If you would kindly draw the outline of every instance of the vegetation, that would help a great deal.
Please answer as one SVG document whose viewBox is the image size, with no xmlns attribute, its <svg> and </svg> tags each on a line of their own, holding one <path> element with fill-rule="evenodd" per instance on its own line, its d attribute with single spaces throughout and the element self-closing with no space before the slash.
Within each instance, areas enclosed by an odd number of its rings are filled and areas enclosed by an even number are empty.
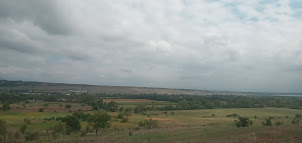
<svg viewBox="0 0 302 143">
<path fill-rule="evenodd" d="M 4 111 L 9 111 L 7 110 L 11 109 L 9 103 L 4 103 L 2 107 L 3 112 Z"/>
<path fill-rule="evenodd" d="M 0 119 L 0 136 L 4 137 L 3 138 L 4 143 L 6 141 L 7 127 L 7 126 L 5 121 Z"/>
<path fill-rule="evenodd" d="M 79 119 L 74 116 L 68 116 L 62 119 L 63 122 L 65 122 L 66 128 L 67 135 L 68 134 L 80 131 L 81 127 L 81 125 Z"/>
<path fill-rule="evenodd" d="M 2 108 L 7 103 L 10 107 L 9 112 L 1 112 L 0 129 L 0 137 L 8 141 L 15 142 L 33 141 L 50 142 L 58 140 L 54 142 L 167 142 L 198 142 L 203 139 L 206 142 L 223 142 L 217 139 L 219 135 L 224 142 L 241 142 L 245 139 L 250 139 L 251 134 L 256 133 L 258 142 L 268 142 L 265 137 L 271 135 L 277 140 L 287 142 L 291 136 L 298 142 L 302 141 L 300 126 L 301 114 L 301 97 L 278 97 L 246 96 L 220 95 L 209 96 L 171 95 L 159 95 L 155 94 L 143 95 L 121 95 L 123 94 L 109 95 L 102 94 L 94 95 L 85 93 L 70 96 L 59 93 L 52 93 L 49 95 L 43 95 L 35 94 L 31 95 L 5 93 L 0 95 Z M 43 108 L 43 112 L 38 111 Z"/>
<path fill-rule="evenodd" d="M 249 118 L 245 117 L 239 117 L 237 121 L 236 119 L 234 122 L 237 127 L 247 127 L 252 125 L 253 124 L 253 120 L 252 122 Z"/>
</svg>

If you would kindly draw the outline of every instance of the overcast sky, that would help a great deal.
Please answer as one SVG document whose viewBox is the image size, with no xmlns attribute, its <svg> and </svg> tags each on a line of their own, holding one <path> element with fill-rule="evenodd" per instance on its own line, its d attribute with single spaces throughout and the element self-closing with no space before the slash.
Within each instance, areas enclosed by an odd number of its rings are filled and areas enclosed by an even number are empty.
<svg viewBox="0 0 302 143">
<path fill-rule="evenodd" d="M 296 0 L 143 0 L 23 0 L 0 0 L 0 79 L 13 80 L 38 81 L 110 85 L 200 89 L 209 90 L 248 91 L 273 92 L 302 92 L 302 0 Z"/>
</svg>

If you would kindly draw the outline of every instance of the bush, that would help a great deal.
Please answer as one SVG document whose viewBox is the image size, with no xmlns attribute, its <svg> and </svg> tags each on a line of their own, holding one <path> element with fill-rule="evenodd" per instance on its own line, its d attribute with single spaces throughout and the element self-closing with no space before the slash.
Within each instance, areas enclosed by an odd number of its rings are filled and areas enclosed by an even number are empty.
<svg viewBox="0 0 302 143">
<path fill-rule="evenodd" d="M 272 123 L 270 118 L 266 118 L 265 121 L 262 122 L 263 126 L 272 126 Z"/>
<path fill-rule="evenodd" d="M 244 117 L 239 117 L 237 121 L 236 119 L 234 122 L 237 127 L 247 127 L 252 125 L 254 123 L 250 120 L 248 119 L 250 118 Z"/>
<path fill-rule="evenodd" d="M 123 119 L 124 118 L 124 114 L 123 113 L 119 113 L 117 117 L 119 119 Z"/>
<path fill-rule="evenodd" d="M 139 126 L 145 126 L 145 122 L 141 121 L 139 122 Z"/>
<path fill-rule="evenodd" d="M 31 120 L 27 118 L 24 118 L 25 125 L 26 124 L 31 124 Z"/>
<path fill-rule="evenodd" d="M 54 140 L 56 140 L 57 139 L 59 135 L 56 131 L 52 131 L 52 133 L 51 133 Z"/>
<path fill-rule="evenodd" d="M 21 126 L 19 130 L 22 134 L 24 134 L 27 128 L 27 125 L 25 124 Z"/>
<path fill-rule="evenodd" d="M 44 112 L 44 108 L 39 108 L 39 112 Z"/>
<path fill-rule="evenodd" d="M 80 133 L 81 137 L 82 137 L 87 135 L 87 131 L 85 130 L 81 130 L 81 135 Z"/>
<path fill-rule="evenodd" d="M 298 124 L 300 120 L 298 118 L 294 118 L 292 122 L 292 124 Z"/>
<path fill-rule="evenodd" d="M 128 122 L 128 118 L 124 118 L 124 116 L 121 121 L 123 123 L 124 123 Z"/>
<path fill-rule="evenodd" d="M 284 124 L 282 123 L 284 122 L 278 121 L 274 123 L 276 124 L 275 125 L 279 126 Z"/>
<path fill-rule="evenodd" d="M 295 118 L 301 118 L 301 114 L 297 114 L 296 113 Z"/>
<path fill-rule="evenodd" d="M 150 120 L 145 120 L 145 126 L 150 129 L 155 128 L 159 127 L 158 126 L 158 121 L 156 120 L 152 120 L 152 118 L 148 119 Z"/>
<path fill-rule="evenodd" d="M 231 117 L 235 118 L 240 116 L 239 115 L 239 114 L 234 113 L 232 114 L 225 115 L 230 118 Z"/>
<path fill-rule="evenodd" d="M 69 104 L 68 103 L 65 107 L 65 108 L 70 109 L 72 106 Z"/>
<path fill-rule="evenodd" d="M 8 103 L 4 103 L 2 106 L 2 110 L 5 111 L 6 111 L 11 109 L 9 104 Z"/>
<path fill-rule="evenodd" d="M 36 141 L 34 140 L 38 141 L 39 137 L 39 133 L 37 132 L 28 132 L 27 134 L 26 132 L 25 140 L 28 141 Z"/>
</svg>

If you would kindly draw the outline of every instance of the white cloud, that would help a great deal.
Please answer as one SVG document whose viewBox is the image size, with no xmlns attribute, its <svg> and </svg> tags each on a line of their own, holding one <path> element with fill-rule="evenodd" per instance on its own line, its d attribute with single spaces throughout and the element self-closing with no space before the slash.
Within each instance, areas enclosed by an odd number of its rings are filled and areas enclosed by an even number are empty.
<svg viewBox="0 0 302 143">
<path fill-rule="evenodd" d="M 0 3 L 0 30 L 1 34 L 0 39 L 0 78 L 11 79 L 52 81 L 97 84 L 189 88 L 224 90 L 259 91 L 302 92 L 300 88 L 302 79 L 302 53 L 301 49 L 302 21 L 294 15 L 299 8 L 293 9 L 290 5 L 290 0 L 269 1 L 259 0 L 251 1 L 229 0 L 210 1 L 206 0 L 201 1 L 187 0 L 164 0 L 144 1 L 140 0 L 110 1 L 99 1 L 95 0 L 83 1 L 78 0 L 72 1 L 54 1 L 45 3 L 41 2 L 30 1 L 43 8 L 35 11 L 30 4 L 18 5 L 7 2 Z M 48 11 L 49 20 L 42 17 Z M 15 8 L 19 13 L 14 13 L 10 8 Z"/>
</svg>

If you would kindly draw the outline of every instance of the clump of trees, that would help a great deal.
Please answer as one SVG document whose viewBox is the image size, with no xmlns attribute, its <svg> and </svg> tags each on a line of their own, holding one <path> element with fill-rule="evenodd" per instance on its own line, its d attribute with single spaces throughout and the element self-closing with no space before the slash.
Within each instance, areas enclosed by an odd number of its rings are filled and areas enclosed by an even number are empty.
<svg viewBox="0 0 302 143">
<path fill-rule="evenodd" d="M 134 112 L 137 113 L 142 113 L 146 111 L 146 105 L 144 104 L 140 104 L 138 105 L 134 108 Z"/>
<path fill-rule="evenodd" d="M 272 126 L 272 122 L 271 119 L 273 118 L 265 118 L 265 121 L 262 122 L 263 126 Z"/>
<path fill-rule="evenodd" d="M 239 116 L 239 114 L 234 113 L 232 114 L 225 115 L 230 118 L 230 117 L 234 118 L 238 118 Z"/>
<path fill-rule="evenodd" d="M 77 117 L 68 115 L 68 116 L 62 119 L 63 122 L 65 122 L 66 129 L 66 133 L 68 134 L 80 131 L 81 127 L 81 125 L 79 119 Z"/>
<path fill-rule="evenodd" d="M 292 124 L 298 124 L 301 118 L 301 114 L 296 114 L 293 120 L 292 119 Z"/>
<path fill-rule="evenodd" d="M 54 126 L 54 129 L 52 133 L 53 137 L 56 138 L 58 133 L 59 134 L 60 134 L 62 140 L 63 135 L 66 131 L 66 128 L 64 124 L 60 122 Z"/>
<path fill-rule="evenodd" d="M 235 120 L 234 122 L 237 127 L 247 127 L 253 125 L 253 120 L 252 122 L 249 118 L 245 117 L 240 117 L 239 115 L 238 120 Z"/>
<path fill-rule="evenodd" d="M 150 119 L 142 121 L 139 122 L 139 126 L 142 126 L 147 128 L 150 129 L 160 127 L 158 125 L 158 121 L 156 120 L 152 120 L 152 118 L 148 118 Z"/>
<path fill-rule="evenodd" d="M 97 135 L 100 128 L 106 128 L 110 127 L 111 124 L 110 119 L 111 121 L 111 116 L 105 113 L 101 112 L 97 112 L 92 115 L 91 116 L 89 119 L 89 122 L 88 120 L 90 127 L 91 125 L 94 130 L 95 128 L 95 135 Z"/>
<path fill-rule="evenodd" d="M 0 120 L 0 136 L 4 137 L 3 138 L 4 143 L 6 140 L 7 130 L 7 126 L 5 121 L 1 119 Z"/>
</svg>

